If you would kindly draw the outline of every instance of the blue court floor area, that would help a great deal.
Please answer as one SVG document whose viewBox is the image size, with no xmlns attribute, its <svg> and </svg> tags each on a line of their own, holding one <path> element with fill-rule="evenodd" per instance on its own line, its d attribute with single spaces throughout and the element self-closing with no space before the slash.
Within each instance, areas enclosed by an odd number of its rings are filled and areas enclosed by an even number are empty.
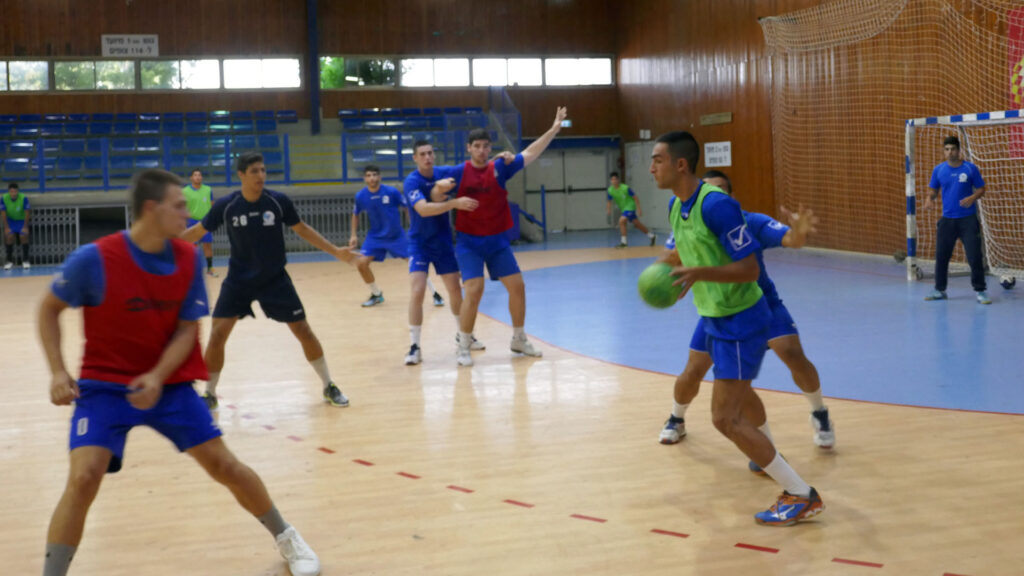
<svg viewBox="0 0 1024 576">
<path fill-rule="evenodd" d="M 1024 334 L 1024 290 L 1002 290 L 995 278 L 989 277 L 990 306 L 977 304 L 967 277 L 951 278 L 948 301 L 926 302 L 922 299 L 932 288 L 929 282 L 906 283 L 904 267 L 890 259 L 814 251 L 774 250 L 766 251 L 766 266 L 798 326 L 807 356 L 817 365 L 826 397 L 940 408 L 1024 414 Z M 636 278 L 654 257 L 561 266 L 526 272 L 528 333 L 566 350 L 618 364 L 673 375 L 683 370 L 697 316 L 690 296 L 666 311 L 646 307 L 637 295 Z M 615 231 L 549 236 L 548 243 L 531 245 L 528 249 L 567 249 L 615 245 L 619 238 Z M 769 351 L 755 387 L 797 392 L 786 367 Z M 504 322 L 509 322 L 506 293 L 499 283 L 488 283 L 480 311 Z M 629 238 L 631 246 L 644 246 L 646 237 L 635 233 Z"/>
</svg>

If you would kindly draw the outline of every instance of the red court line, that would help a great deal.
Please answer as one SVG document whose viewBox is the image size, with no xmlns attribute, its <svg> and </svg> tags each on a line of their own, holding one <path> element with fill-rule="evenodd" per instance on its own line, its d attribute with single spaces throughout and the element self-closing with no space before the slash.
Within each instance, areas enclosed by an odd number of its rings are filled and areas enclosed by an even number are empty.
<svg viewBox="0 0 1024 576">
<path fill-rule="evenodd" d="M 454 485 L 448 485 L 447 488 L 448 489 L 460 492 L 467 493 L 473 493 L 474 491 L 470 489 Z"/>
<path fill-rule="evenodd" d="M 354 459 L 353 462 L 364 466 L 372 466 L 375 465 L 371 462 L 359 459 Z"/>
<path fill-rule="evenodd" d="M 688 534 L 670 531 L 659 529 L 652 529 L 651 532 L 653 533 L 670 536 L 681 538 L 688 538 L 689 536 Z"/>
<path fill-rule="evenodd" d="M 271 430 L 271 431 L 276 429 L 274 426 L 270 425 L 263 425 L 262 427 L 267 430 Z"/>
<path fill-rule="evenodd" d="M 333 454 L 336 452 L 335 451 L 325 447 L 319 447 L 318 450 L 327 454 Z"/>
<path fill-rule="evenodd" d="M 237 408 L 237 406 L 233 404 L 229 404 L 225 407 L 232 410 L 236 410 Z"/>
<path fill-rule="evenodd" d="M 571 514 L 570 517 L 572 518 L 600 523 L 604 523 L 608 521 L 605 519 L 579 514 Z"/>
<path fill-rule="evenodd" d="M 397 472 L 397 475 L 405 477 L 411 479 L 420 479 L 421 477 L 414 474 L 409 473 L 405 472 Z"/>
<path fill-rule="evenodd" d="M 507 499 L 502 502 L 517 506 L 527 508 L 533 508 L 535 505 L 527 503 L 509 499 Z"/>
<path fill-rule="evenodd" d="M 838 558 L 833 558 L 831 562 L 853 565 L 876 568 L 882 568 L 883 564 L 846 559 Z"/>
<path fill-rule="evenodd" d="M 303 439 L 300 437 L 292 435 L 288 435 L 287 438 L 296 442 L 301 442 Z"/>
<path fill-rule="evenodd" d="M 256 418 L 255 414 L 247 413 L 246 414 L 242 414 L 241 417 L 244 419 L 252 419 Z"/>
<path fill-rule="evenodd" d="M 763 547 L 759 546 L 741 543 L 737 543 L 734 547 L 740 548 L 763 552 L 775 554 L 779 553 L 779 549 L 767 547 Z"/>
</svg>

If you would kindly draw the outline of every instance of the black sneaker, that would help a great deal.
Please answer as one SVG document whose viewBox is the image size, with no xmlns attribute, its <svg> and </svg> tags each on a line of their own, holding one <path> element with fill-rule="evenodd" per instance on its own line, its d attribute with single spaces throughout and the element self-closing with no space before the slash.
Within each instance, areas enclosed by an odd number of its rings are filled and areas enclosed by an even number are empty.
<svg viewBox="0 0 1024 576">
<path fill-rule="evenodd" d="M 371 294 L 370 298 L 366 301 L 362 303 L 362 307 L 371 307 L 384 302 L 384 299 L 382 293 L 381 294 L 375 295 Z"/>
<path fill-rule="evenodd" d="M 624 242 L 620 242 L 620 243 L 616 245 L 616 248 L 624 248 L 628 247 L 628 244 Z"/>
<path fill-rule="evenodd" d="M 333 382 L 330 382 L 323 390 L 324 401 L 334 406 L 343 407 L 347 407 L 349 404 L 349 400 Z"/>
<path fill-rule="evenodd" d="M 441 295 L 437 292 L 433 292 L 433 303 L 435 307 L 441 307 L 445 305 L 445 301 Z"/>
</svg>

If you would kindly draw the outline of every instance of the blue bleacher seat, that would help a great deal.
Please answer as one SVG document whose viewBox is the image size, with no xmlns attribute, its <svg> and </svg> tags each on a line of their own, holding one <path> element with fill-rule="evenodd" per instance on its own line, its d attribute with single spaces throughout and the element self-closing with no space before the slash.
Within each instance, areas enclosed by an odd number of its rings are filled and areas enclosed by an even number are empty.
<svg viewBox="0 0 1024 576">
<path fill-rule="evenodd" d="M 479 107 L 465 107 L 464 112 L 468 114 L 482 114 L 483 112 L 483 108 Z"/>
<path fill-rule="evenodd" d="M 138 124 L 138 130 L 137 128 L 139 134 L 156 134 L 160 133 L 160 122 L 145 121 L 147 122 L 140 121 Z"/>
<path fill-rule="evenodd" d="M 35 152 L 35 142 L 31 141 L 14 141 L 9 144 L 10 153 L 15 154 L 30 154 Z"/>
<path fill-rule="evenodd" d="M 94 122 L 89 125 L 89 130 L 90 134 L 95 135 L 104 135 L 111 134 L 112 130 L 112 124 L 108 122 Z"/>
<path fill-rule="evenodd" d="M 224 154 L 211 154 L 210 157 L 210 162 L 212 166 L 222 168 L 226 166 L 225 162 L 226 162 Z"/>
<path fill-rule="evenodd" d="M 67 115 L 67 120 L 70 122 L 90 122 L 90 115 L 82 113 L 72 113 Z"/>
<path fill-rule="evenodd" d="M 135 158 L 135 167 L 139 169 L 143 169 L 162 168 L 162 158 L 159 156 L 140 156 Z"/>
<path fill-rule="evenodd" d="M 170 157 L 170 170 L 179 170 L 183 169 L 187 166 L 184 155 L 172 154 Z"/>
<path fill-rule="evenodd" d="M 165 122 L 183 122 L 185 119 L 185 115 L 179 112 L 163 113 L 162 116 L 162 120 Z"/>
<path fill-rule="evenodd" d="M 197 167 L 201 168 L 206 167 L 210 165 L 210 159 L 209 155 L 203 154 L 190 154 L 186 156 L 186 161 L 189 167 Z"/>
<path fill-rule="evenodd" d="M 56 168 L 56 158 L 44 158 L 42 164 L 45 179 L 51 179 L 55 176 Z M 37 173 L 40 167 L 40 163 L 36 160 L 32 160 L 30 163 L 30 169 L 33 173 Z"/>
<path fill-rule="evenodd" d="M 203 112 L 185 112 L 185 121 L 207 121 L 207 113 Z"/>
<path fill-rule="evenodd" d="M 258 110 L 253 113 L 253 117 L 256 119 L 275 119 L 275 115 L 273 110 Z"/>
<path fill-rule="evenodd" d="M 448 114 L 460 114 L 464 112 L 462 107 L 443 107 L 443 113 Z"/>
<path fill-rule="evenodd" d="M 19 117 L 19 123 L 38 123 L 42 122 L 42 114 L 21 114 Z"/>
<path fill-rule="evenodd" d="M 132 122 L 119 121 L 114 123 L 113 128 L 113 132 L 116 134 L 134 134 L 136 130 L 136 124 Z"/>
<path fill-rule="evenodd" d="M 135 138 L 114 138 L 110 140 L 111 150 L 118 152 L 135 151 Z"/>
<path fill-rule="evenodd" d="M 1 140 L 0 141 L 0 154 L 6 154 L 8 144 L 7 141 Z"/>
<path fill-rule="evenodd" d="M 258 147 L 263 150 L 272 150 L 280 147 L 280 142 L 277 134 L 265 134 L 258 136 Z"/>
<path fill-rule="evenodd" d="M 60 140 L 55 140 L 49 139 L 47 140 L 42 140 L 42 146 L 45 153 L 52 152 L 56 152 L 60 147 Z"/>
<path fill-rule="evenodd" d="M 206 150 L 209 146 L 209 138 L 205 136 L 190 136 L 185 138 L 186 147 L 191 150 Z"/>
<path fill-rule="evenodd" d="M 222 151 L 224 148 L 228 140 L 228 137 L 223 135 L 218 135 L 216 136 L 211 136 L 209 140 L 209 147 L 214 148 L 218 151 Z"/>
<path fill-rule="evenodd" d="M 401 115 L 401 110 L 397 108 L 383 108 L 379 111 L 381 115 L 390 117 L 399 116 Z"/>
<path fill-rule="evenodd" d="M 2 114 L 0 117 L 0 123 L 15 123 L 18 119 L 17 115 L 7 114 Z"/>
<path fill-rule="evenodd" d="M 103 141 L 99 138 L 92 138 L 85 141 L 88 152 L 93 153 L 101 153 L 102 149 Z"/>
<path fill-rule="evenodd" d="M 269 151 L 263 153 L 265 165 L 268 173 L 282 173 L 284 168 L 283 163 L 284 161 L 282 152 L 278 151 Z"/>
<path fill-rule="evenodd" d="M 14 134 L 13 126 L 5 124 L 0 124 L 0 137 L 9 137 Z"/>
<path fill-rule="evenodd" d="M 92 122 L 114 122 L 114 115 L 110 113 L 93 113 L 92 116 Z"/>
<path fill-rule="evenodd" d="M 352 152 L 352 162 L 358 164 L 369 163 L 374 161 L 374 155 L 372 150 L 357 150 Z"/>
<path fill-rule="evenodd" d="M 53 124 L 43 124 L 40 126 L 39 133 L 40 135 L 49 136 L 58 136 L 63 134 L 64 124 L 55 123 Z"/>
<path fill-rule="evenodd" d="M 401 108 L 401 115 L 406 116 L 416 116 L 422 114 L 422 110 L 419 108 Z"/>
<path fill-rule="evenodd" d="M 364 126 L 364 120 L 357 118 L 347 118 L 342 120 L 342 127 L 344 131 L 355 131 L 362 130 Z"/>
<path fill-rule="evenodd" d="M 140 122 L 144 121 L 149 122 L 159 122 L 161 119 L 161 114 L 157 113 L 139 113 L 138 118 Z"/>
<path fill-rule="evenodd" d="M 18 124 L 14 126 L 14 132 L 16 136 L 30 137 L 34 137 L 39 135 L 39 125 L 35 124 Z"/>
<path fill-rule="evenodd" d="M 64 125 L 64 132 L 66 135 L 79 136 L 77 135 L 85 136 L 88 132 L 88 124 L 82 123 L 72 122 Z"/>
<path fill-rule="evenodd" d="M 115 120 L 119 122 L 137 122 L 139 116 L 135 113 L 117 113 L 115 116 Z"/>
<path fill-rule="evenodd" d="M 359 115 L 365 117 L 380 116 L 380 108 L 364 108 L 359 110 Z"/>
<path fill-rule="evenodd" d="M 232 111 L 229 116 L 234 120 L 253 120 L 253 113 L 250 111 Z"/>
<path fill-rule="evenodd" d="M 8 158 L 3 160 L 3 168 L 5 175 L 8 175 L 18 173 L 27 173 L 29 169 L 29 160 L 26 158 Z"/>
<path fill-rule="evenodd" d="M 356 109 L 339 109 L 336 115 L 340 118 L 342 118 L 358 116 L 360 110 Z"/>
<path fill-rule="evenodd" d="M 177 151 L 185 149 L 185 138 L 181 137 L 167 137 L 167 144 L 172 151 Z"/>
<path fill-rule="evenodd" d="M 56 123 L 61 123 L 67 121 L 67 116 L 64 114 L 43 114 L 43 122 Z"/>
<path fill-rule="evenodd" d="M 351 134 L 347 134 L 345 137 L 348 148 L 356 148 L 368 146 L 370 143 L 370 135 L 363 133 L 355 133 Z"/>
<path fill-rule="evenodd" d="M 249 135 L 238 135 L 233 138 L 232 149 L 235 150 L 252 150 L 256 148 L 256 137 Z"/>
<path fill-rule="evenodd" d="M 208 130 L 208 125 L 206 120 L 198 121 L 194 120 L 190 120 L 185 122 L 185 133 L 206 133 Z"/>
<path fill-rule="evenodd" d="M 98 156 L 89 156 L 84 158 L 84 167 L 86 171 L 98 171 L 102 170 L 102 158 Z"/>
<path fill-rule="evenodd" d="M 271 118 L 272 119 L 257 119 L 255 122 L 255 130 L 258 132 L 273 132 L 277 130 L 277 121 Z"/>
<path fill-rule="evenodd" d="M 61 152 L 66 153 L 85 153 L 85 140 L 79 139 L 66 139 L 61 141 L 60 148 Z"/>
<path fill-rule="evenodd" d="M 133 168 L 133 158 L 129 156 L 111 156 L 109 159 L 110 177 L 115 178 L 127 178 L 131 176 L 131 172 Z"/>
<path fill-rule="evenodd" d="M 217 110 L 209 112 L 208 116 L 210 120 L 225 120 L 230 118 L 230 111 L 224 110 Z"/>
<path fill-rule="evenodd" d="M 174 121 L 164 120 L 162 124 L 162 132 L 169 134 L 178 134 L 184 132 L 184 121 Z"/>
<path fill-rule="evenodd" d="M 161 143 L 159 138 L 137 138 L 136 149 L 139 151 L 159 151 L 161 148 Z"/>
<path fill-rule="evenodd" d="M 231 126 L 230 120 L 211 120 L 208 128 L 210 132 L 230 132 L 232 127 Z"/>
<path fill-rule="evenodd" d="M 429 128 L 429 119 L 425 117 L 412 117 L 406 119 L 405 129 L 410 130 L 418 130 L 416 129 L 424 130 Z"/>
<path fill-rule="evenodd" d="M 440 108 L 424 108 L 423 110 L 423 114 L 426 115 L 441 115 L 444 111 Z"/>
<path fill-rule="evenodd" d="M 232 128 L 234 132 L 253 132 L 254 128 L 254 124 L 252 120 L 234 120 L 233 123 Z"/>
<path fill-rule="evenodd" d="M 81 172 L 83 164 L 83 159 L 79 157 L 60 157 L 57 162 L 57 171 L 56 178 L 62 180 L 69 180 L 81 178 Z"/>
<path fill-rule="evenodd" d="M 276 114 L 277 121 L 280 123 L 298 123 L 298 116 L 296 110 L 278 110 Z"/>
<path fill-rule="evenodd" d="M 435 130 L 444 130 L 444 118 L 441 116 L 432 116 L 427 118 L 428 122 L 428 128 Z"/>
</svg>

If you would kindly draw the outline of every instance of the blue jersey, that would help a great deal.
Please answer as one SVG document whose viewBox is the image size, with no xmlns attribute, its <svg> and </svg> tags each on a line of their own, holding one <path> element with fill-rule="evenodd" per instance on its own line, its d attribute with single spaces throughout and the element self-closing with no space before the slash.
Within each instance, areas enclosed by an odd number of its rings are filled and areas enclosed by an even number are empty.
<svg viewBox="0 0 1024 576">
<path fill-rule="evenodd" d="M 367 238 L 382 240 L 395 240 L 403 236 L 404 232 L 401 222 L 401 216 L 399 207 L 406 204 L 404 197 L 396 188 L 390 186 L 382 185 L 376 193 L 371 192 L 368 188 L 364 188 L 355 195 L 355 214 L 366 212 L 369 218 L 370 228 L 367 234 Z"/>
<path fill-rule="evenodd" d="M 301 221 L 290 198 L 282 193 L 264 189 L 257 202 L 250 202 L 237 190 L 215 202 L 209 213 L 202 220 L 203 227 L 211 233 L 222 225 L 226 225 L 230 246 L 230 256 L 227 280 L 243 283 L 260 283 L 274 278 L 284 271 L 286 260 L 283 226 L 295 226 Z"/>
<path fill-rule="evenodd" d="M 959 166 L 954 168 L 949 166 L 947 162 L 943 162 L 934 168 L 929 185 L 933 189 L 941 189 L 943 216 L 947 218 L 961 218 L 975 214 L 977 210 L 977 203 L 965 208 L 960 206 L 960 201 L 973 194 L 973 189 L 985 187 L 985 183 L 978 168 L 970 162 L 964 162 Z"/>
<path fill-rule="evenodd" d="M 98 306 L 103 303 L 106 290 L 106 279 L 101 255 L 97 246 L 91 243 L 77 249 L 66 259 L 51 286 L 52 293 L 71 307 Z M 209 314 L 209 308 L 203 274 L 205 263 L 201 254 L 197 249 L 194 274 L 187 297 L 179 313 L 179 319 L 187 321 L 194 321 Z M 147 273 L 166 276 L 174 273 L 176 265 L 173 250 L 170 242 L 166 243 L 165 250 L 159 254 L 152 254 L 143 251 L 134 244 L 127 232 L 123 232 L 126 238 L 134 263 Z"/>
<path fill-rule="evenodd" d="M 763 250 L 782 246 L 782 240 L 790 228 L 767 215 L 758 213 L 744 212 L 743 213 L 752 236 L 756 238 L 761 247 L 756 254 L 760 269 L 758 283 L 769 305 L 773 308 L 782 303 L 781 299 L 773 282 L 768 275 L 763 258 Z"/>
<path fill-rule="evenodd" d="M 444 238 L 450 241 L 452 236 L 449 213 L 444 213 L 433 216 L 423 217 L 415 210 L 415 204 L 421 201 L 431 202 L 430 192 L 437 180 L 441 180 L 450 177 L 453 167 L 442 166 L 434 167 L 432 177 L 425 177 L 417 169 L 409 174 L 405 180 L 403 187 L 410 216 L 409 239 L 419 243 L 424 243 L 437 238 Z"/>
</svg>

